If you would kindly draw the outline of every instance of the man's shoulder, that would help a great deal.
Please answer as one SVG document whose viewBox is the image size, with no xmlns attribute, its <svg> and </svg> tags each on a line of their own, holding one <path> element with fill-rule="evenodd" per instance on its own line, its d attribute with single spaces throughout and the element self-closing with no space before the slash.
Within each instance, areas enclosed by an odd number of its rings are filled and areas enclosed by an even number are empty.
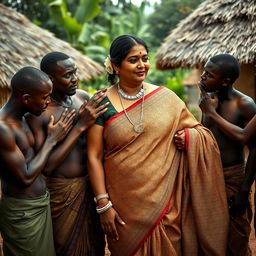
<svg viewBox="0 0 256 256">
<path fill-rule="evenodd" d="M 7 115 L 1 115 L 0 113 L 0 126 L 1 130 L 12 130 L 13 127 L 19 127 L 20 125 L 20 120 L 17 120 L 13 118 L 9 118 L 9 116 Z"/>
<path fill-rule="evenodd" d="M 236 89 L 236 94 L 237 102 L 239 107 L 252 107 L 256 109 L 255 101 L 249 96 L 237 90 Z"/>
<path fill-rule="evenodd" d="M 10 140 L 13 141 L 15 140 L 15 132 L 13 130 L 13 125 L 16 125 L 13 123 L 9 123 L 8 121 L 0 119 L 0 137 L 1 145 L 10 143 Z"/>
<path fill-rule="evenodd" d="M 250 119 L 256 114 L 256 105 L 253 99 L 249 96 L 237 90 L 236 89 L 237 101 L 237 106 L 241 113 L 245 118 L 249 120 Z"/>
<path fill-rule="evenodd" d="M 89 94 L 85 91 L 81 89 L 77 89 L 76 92 L 76 94 L 72 97 L 75 98 L 76 98 L 83 101 L 85 100 L 89 100 L 90 98 Z"/>
<path fill-rule="evenodd" d="M 9 121 L 3 120 L 1 118 L 0 116 L 0 118 L 0 131 L 7 130 L 9 130 L 11 125 L 7 122 Z"/>
<path fill-rule="evenodd" d="M 236 89 L 233 90 L 233 91 L 235 95 L 235 98 L 242 103 L 244 102 L 253 103 L 255 104 L 253 99 L 249 96 L 240 91 Z"/>
</svg>

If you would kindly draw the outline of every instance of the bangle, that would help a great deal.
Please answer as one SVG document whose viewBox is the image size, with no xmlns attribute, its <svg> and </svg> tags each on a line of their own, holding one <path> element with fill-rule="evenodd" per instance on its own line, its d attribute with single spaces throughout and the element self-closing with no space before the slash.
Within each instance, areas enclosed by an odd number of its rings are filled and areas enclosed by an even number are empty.
<svg viewBox="0 0 256 256">
<path fill-rule="evenodd" d="M 101 194 L 94 197 L 94 202 L 97 203 L 100 199 L 104 199 L 104 198 L 108 199 L 109 197 L 110 196 L 106 193 L 107 194 Z"/>
<path fill-rule="evenodd" d="M 105 212 L 113 206 L 111 201 L 109 201 L 106 205 L 101 208 L 96 207 L 96 210 L 98 214 L 100 214 Z"/>
</svg>

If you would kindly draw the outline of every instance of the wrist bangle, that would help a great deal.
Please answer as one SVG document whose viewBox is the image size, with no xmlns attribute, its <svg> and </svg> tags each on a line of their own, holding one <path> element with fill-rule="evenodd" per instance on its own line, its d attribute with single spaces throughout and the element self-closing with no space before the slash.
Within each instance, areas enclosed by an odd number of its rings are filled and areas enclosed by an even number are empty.
<svg viewBox="0 0 256 256">
<path fill-rule="evenodd" d="M 96 203 L 101 199 L 106 199 L 104 198 L 108 199 L 109 197 L 110 196 L 106 193 L 107 194 L 101 194 L 94 197 L 94 202 Z"/>
<path fill-rule="evenodd" d="M 96 211 L 99 215 L 100 214 L 105 212 L 113 206 L 111 201 L 109 201 L 106 205 L 100 208 L 98 207 L 96 207 Z"/>
</svg>

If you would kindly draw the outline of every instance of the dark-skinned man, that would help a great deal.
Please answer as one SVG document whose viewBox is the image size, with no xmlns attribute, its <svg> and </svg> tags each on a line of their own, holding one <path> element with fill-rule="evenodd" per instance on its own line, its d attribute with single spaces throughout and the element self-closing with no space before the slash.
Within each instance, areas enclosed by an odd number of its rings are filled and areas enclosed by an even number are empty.
<svg viewBox="0 0 256 256">
<path fill-rule="evenodd" d="M 202 119 L 202 124 L 211 130 L 217 141 L 220 151 L 225 179 L 226 189 L 229 206 L 231 209 L 233 199 L 239 191 L 248 175 L 245 172 L 245 163 L 244 146 L 237 140 L 235 140 L 226 135 L 212 117 L 209 111 L 206 111 L 204 98 L 208 97 L 216 100 L 216 111 L 221 118 L 231 124 L 241 127 L 245 127 L 250 120 L 252 119 L 256 112 L 256 106 L 251 98 L 237 90 L 233 86 L 233 84 L 239 76 L 240 70 L 239 63 L 232 55 L 226 54 L 219 54 L 209 59 L 204 68 L 199 85 L 202 93 L 202 96 L 199 104 L 203 112 Z M 242 216 L 230 211 L 230 220 L 228 246 L 228 250 L 227 255 L 232 256 L 247 256 L 251 255 L 251 251 L 249 247 L 250 224 L 252 217 L 252 212 L 249 204 L 246 211 Z M 177 138 L 184 132 L 180 131 L 175 138 Z"/>
<path fill-rule="evenodd" d="M 63 110 L 58 122 L 54 124 L 54 116 L 50 117 L 49 121 L 46 125 L 47 135 L 39 150 L 36 150 L 35 146 L 36 136 L 32 131 L 25 116 L 29 113 L 38 116 L 44 112 L 50 102 L 49 96 L 52 91 L 52 82 L 46 74 L 36 68 L 30 67 L 25 67 L 18 71 L 13 77 L 11 81 L 11 86 L 12 92 L 10 98 L 0 111 L 0 170 L 2 190 L 2 197 L 0 203 L 0 228 L 3 238 L 3 247 L 4 255 L 39 256 L 55 256 L 53 240 L 49 196 L 43 176 L 41 175 L 45 167 L 49 155 L 57 143 L 63 139 L 67 134 L 72 126 L 74 115 L 74 111 L 68 112 Z"/>
<path fill-rule="evenodd" d="M 47 73 L 53 84 L 53 90 L 51 94 L 51 102 L 47 110 L 40 117 L 31 119 L 31 125 L 37 134 L 39 143 L 38 148 L 44 142 L 46 134 L 46 124 L 52 114 L 57 120 L 64 108 L 75 109 L 77 114 L 76 118 L 76 122 L 67 137 L 57 146 L 55 151 L 49 157 L 45 170 L 47 186 L 50 193 L 52 218 L 53 224 L 53 232 L 55 244 L 56 254 L 62 256 L 68 255 L 81 256 L 88 255 L 92 256 L 104 255 L 104 249 L 105 245 L 104 238 L 95 209 L 95 204 L 93 200 L 93 194 L 91 189 L 87 172 L 87 168 L 85 131 L 92 125 L 97 117 L 105 111 L 108 103 L 98 107 L 98 103 L 105 97 L 105 91 L 100 91 L 95 94 L 92 101 L 89 101 L 89 96 L 82 90 L 78 89 L 79 79 L 77 73 L 77 68 L 75 62 L 66 54 L 59 52 L 52 52 L 44 56 L 40 65 L 41 70 Z M 40 127 L 45 128 L 40 131 Z"/>
</svg>

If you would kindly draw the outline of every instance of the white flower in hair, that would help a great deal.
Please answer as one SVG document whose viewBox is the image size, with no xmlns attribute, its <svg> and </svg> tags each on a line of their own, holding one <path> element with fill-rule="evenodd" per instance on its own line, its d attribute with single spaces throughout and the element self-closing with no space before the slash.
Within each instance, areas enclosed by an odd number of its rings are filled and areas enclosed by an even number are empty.
<svg viewBox="0 0 256 256">
<path fill-rule="evenodd" d="M 113 70 L 112 64 L 110 60 L 110 59 L 109 55 L 105 60 L 104 65 L 105 65 L 105 69 L 108 73 L 112 75 L 114 71 Z"/>
</svg>

